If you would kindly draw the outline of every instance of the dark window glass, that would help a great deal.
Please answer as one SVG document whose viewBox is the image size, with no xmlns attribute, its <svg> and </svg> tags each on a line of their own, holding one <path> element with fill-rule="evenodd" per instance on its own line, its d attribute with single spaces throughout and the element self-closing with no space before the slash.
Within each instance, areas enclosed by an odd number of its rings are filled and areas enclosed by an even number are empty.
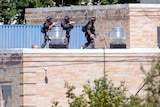
<svg viewBox="0 0 160 107">
<path fill-rule="evenodd" d="M 9 104 L 10 102 L 6 100 L 10 97 L 10 99 L 12 99 L 12 95 L 11 86 L 7 85 L 5 86 L 1 86 L 2 90 L 2 98 L 4 102 L 3 103 L 4 107 L 6 107 L 7 103 Z"/>
<path fill-rule="evenodd" d="M 157 28 L 157 33 L 158 35 L 157 34 L 158 38 L 157 36 L 158 45 L 159 49 L 160 47 L 160 27 Z"/>
</svg>

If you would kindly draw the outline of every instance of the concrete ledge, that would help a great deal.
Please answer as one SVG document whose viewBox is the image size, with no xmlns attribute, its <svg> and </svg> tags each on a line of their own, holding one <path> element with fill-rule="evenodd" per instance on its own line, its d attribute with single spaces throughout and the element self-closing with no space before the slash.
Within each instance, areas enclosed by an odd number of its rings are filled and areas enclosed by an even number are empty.
<svg viewBox="0 0 160 107">
<path fill-rule="evenodd" d="M 18 49 L 10 49 L 0 50 L 0 53 L 35 53 L 33 54 L 41 53 L 45 54 L 46 53 L 64 53 L 68 54 L 73 53 L 81 53 L 83 54 L 88 53 L 92 53 L 96 54 L 95 53 L 99 54 L 100 53 L 105 53 L 103 52 L 107 53 L 122 54 L 129 54 L 127 53 L 132 54 L 132 53 L 137 54 L 142 54 L 140 53 L 149 54 L 158 54 L 160 53 L 160 49 L 154 48 L 139 48 L 123 49 L 104 49 L 106 50 L 102 49 L 36 49 L 24 48 L 20 48 Z"/>
<path fill-rule="evenodd" d="M 48 11 L 46 12 L 53 11 L 60 11 L 75 10 L 86 10 L 101 9 L 108 9 L 123 8 L 128 8 L 128 4 L 117 4 L 113 5 L 106 5 L 94 6 L 96 5 L 92 6 L 72 6 L 74 5 L 70 6 L 62 7 L 57 7 L 43 8 L 29 8 L 25 9 L 27 13 L 28 12 L 41 12 L 39 11 L 44 12 Z"/>
<path fill-rule="evenodd" d="M 129 8 L 151 8 L 149 9 L 154 8 L 160 8 L 160 4 L 129 4 L 129 6 L 128 4 Z"/>
<path fill-rule="evenodd" d="M 125 8 L 160 8 L 160 4 L 117 4 L 113 5 L 107 5 L 93 6 L 72 6 L 74 5 L 70 6 L 62 7 L 57 7 L 43 8 L 28 8 L 24 10 L 27 12 L 43 12 L 56 11 L 60 11 L 75 10 L 86 10 L 101 9 L 107 9 L 105 10 L 110 9 Z"/>
</svg>

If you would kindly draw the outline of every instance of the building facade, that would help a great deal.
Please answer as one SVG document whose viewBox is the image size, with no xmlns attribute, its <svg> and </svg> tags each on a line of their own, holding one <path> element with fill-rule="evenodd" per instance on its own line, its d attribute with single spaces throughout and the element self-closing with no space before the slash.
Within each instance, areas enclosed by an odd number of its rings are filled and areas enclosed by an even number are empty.
<svg viewBox="0 0 160 107">
<path fill-rule="evenodd" d="M 113 81 L 115 85 L 119 85 L 121 81 L 125 81 L 125 85 L 128 89 L 127 94 L 128 95 L 136 94 L 138 90 L 141 86 L 145 77 L 143 73 L 140 68 L 143 67 L 148 73 L 152 66 L 153 60 L 159 56 L 160 51 L 158 45 L 159 40 L 158 37 L 159 31 L 158 31 L 160 23 L 159 18 L 160 16 L 159 11 L 160 5 L 156 4 L 153 5 L 151 4 L 146 5 L 142 4 L 125 4 L 123 5 L 102 6 L 96 7 L 97 6 L 81 7 L 69 7 L 63 8 L 31 9 L 27 9 L 26 12 L 27 23 L 30 24 L 32 23 L 37 24 L 42 23 L 45 19 L 46 16 L 50 15 L 51 16 L 60 23 L 61 19 L 67 14 L 72 16 L 73 20 L 74 20 L 78 23 L 83 23 L 87 22 L 89 17 L 93 16 L 97 16 L 96 27 L 99 34 L 97 45 L 97 47 L 104 47 L 108 48 L 90 49 L 83 50 L 79 49 L 14 49 L 10 49 L 0 50 L 0 107 L 52 107 L 51 100 L 55 99 L 59 101 L 60 106 L 64 107 L 68 107 L 68 101 L 64 92 L 68 91 L 64 88 L 65 80 L 76 87 L 75 91 L 77 94 L 81 93 L 83 88 L 82 85 L 86 83 L 89 79 L 92 83 L 92 81 L 98 78 L 103 77 L 105 72 L 108 75 L 107 78 Z M 109 49 L 109 44 L 110 42 L 108 34 L 114 27 L 121 27 L 125 28 L 126 32 L 126 39 L 127 49 Z M 141 90 L 138 95 L 145 95 L 145 90 Z"/>
<path fill-rule="evenodd" d="M 83 85 L 90 81 L 92 84 L 94 80 L 103 77 L 105 72 L 108 76 L 106 78 L 113 81 L 116 87 L 117 86 L 124 81 L 127 89 L 126 94 L 129 95 L 136 94 L 140 88 L 143 83 L 144 75 L 140 68 L 143 67 L 146 72 L 149 72 L 154 59 L 155 59 L 159 56 L 160 50 L 158 49 L 144 49 L 138 48 L 140 49 L 88 49 L 84 50 L 80 49 L 16 49 L 0 50 L 0 64 L 1 62 L 0 69 L 0 89 L 1 107 L 8 107 L 7 105 L 11 105 L 9 107 L 45 107 L 43 106 L 51 107 L 51 102 L 54 98 L 59 102 L 59 106 L 68 107 L 68 100 L 66 96 L 67 89 L 64 87 L 66 81 L 75 86 L 76 87 L 75 92 L 77 95 L 81 93 L 83 89 Z M 145 90 L 141 90 L 138 95 L 145 95 Z"/>
</svg>

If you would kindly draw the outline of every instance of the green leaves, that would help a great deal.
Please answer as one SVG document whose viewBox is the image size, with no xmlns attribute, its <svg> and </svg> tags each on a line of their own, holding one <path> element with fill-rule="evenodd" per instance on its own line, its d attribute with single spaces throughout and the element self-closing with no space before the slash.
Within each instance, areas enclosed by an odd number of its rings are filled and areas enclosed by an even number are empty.
<svg viewBox="0 0 160 107">
<path fill-rule="evenodd" d="M 114 86 L 113 82 L 104 77 L 97 79 L 94 82 L 94 86 L 89 80 L 86 85 L 85 83 L 83 86 L 83 89 L 82 94 L 81 94 L 77 96 L 74 92 L 74 91 L 76 88 L 75 86 L 71 85 L 67 82 L 65 84 L 65 88 L 67 88 L 66 97 L 67 97 L 69 102 L 68 103 L 70 107 L 159 107 L 160 103 L 160 58 L 158 58 L 155 62 L 150 72 L 148 72 L 142 71 L 145 73 L 146 77 L 144 80 L 145 82 L 146 87 L 145 87 L 147 92 L 147 96 L 143 98 L 139 96 L 138 95 L 138 94 L 127 97 L 125 94 L 126 90 L 124 82 L 122 81 L 119 86 Z M 54 107 L 58 107 L 58 103 L 51 103 L 53 104 L 57 104 L 56 106 L 52 106 Z M 144 70 L 143 68 L 140 69 Z"/>
<path fill-rule="evenodd" d="M 101 0 L 101 4 L 104 5 L 111 4 L 115 4 L 119 3 L 119 0 Z"/>
<path fill-rule="evenodd" d="M 12 19 L 10 18 L 13 18 L 16 14 L 16 10 L 17 12 L 16 7 L 16 2 L 15 1 L 17 0 L 13 0 L 7 1 L 9 0 L 3 0 L 2 2 L 1 0 L 0 9 L 0 15 L 1 19 L 0 17 L 0 22 L 4 22 L 5 24 L 9 24 L 7 23 L 11 22 Z"/>
<path fill-rule="evenodd" d="M 75 88 L 73 85 L 69 85 L 68 81 L 67 83 L 66 81 L 65 87 L 68 91 L 66 93 L 68 99 L 69 97 L 69 103 L 70 107 L 117 107 L 122 103 L 124 102 L 125 96 L 124 91 L 125 89 L 124 84 L 119 85 L 121 86 L 115 87 L 112 82 L 113 81 L 109 81 L 105 78 L 101 78 L 94 81 L 94 87 L 91 86 L 91 85 L 89 80 L 88 83 L 83 86 L 84 89 L 82 94 L 78 96 L 76 96 L 73 92 Z"/>
<path fill-rule="evenodd" d="M 54 6 L 53 3 L 53 1 L 51 0 L 1 0 L 0 3 L 0 22 L 4 22 L 4 24 L 11 24 L 14 20 L 18 20 L 17 21 L 18 24 L 22 24 L 24 22 L 25 18 L 24 16 L 25 12 L 25 8 L 33 8 L 42 7 L 46 7 L 50 6 L 48 7 Z"/>
<path fill-rule="evenodd" d="M 153 104 L 154 107 L 159 107 L 160 103 L 160 57 L 159 57 L 154 61 L 151 71 L 145 74 L 146 76 L 145 80 L 146 88 L 145 88 L 147 92 L 147 102 L 151 104 Z"/>
</svg>

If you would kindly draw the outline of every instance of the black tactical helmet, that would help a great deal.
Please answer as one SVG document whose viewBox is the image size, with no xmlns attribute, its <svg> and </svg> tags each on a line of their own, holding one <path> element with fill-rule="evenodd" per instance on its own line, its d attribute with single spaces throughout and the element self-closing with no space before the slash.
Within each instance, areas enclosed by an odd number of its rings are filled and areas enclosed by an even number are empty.
<svg viewBox="0 0 160 107">
<path fill-rule="evenodd" d="M 53 17 L 49 16 L 45 19 L 48 21 L 52 19 L 52 18 Z"/>
<path fill-rule="evenodd" d="M 69 21 L 70 17 L 67 15 L 63 18 L 67 21 Z"/>
<path fill-rule="evenodd" d="M 90 20 L 92 21 L 96 21 L 96 17 L 91 17 Z"/>
</svg>

